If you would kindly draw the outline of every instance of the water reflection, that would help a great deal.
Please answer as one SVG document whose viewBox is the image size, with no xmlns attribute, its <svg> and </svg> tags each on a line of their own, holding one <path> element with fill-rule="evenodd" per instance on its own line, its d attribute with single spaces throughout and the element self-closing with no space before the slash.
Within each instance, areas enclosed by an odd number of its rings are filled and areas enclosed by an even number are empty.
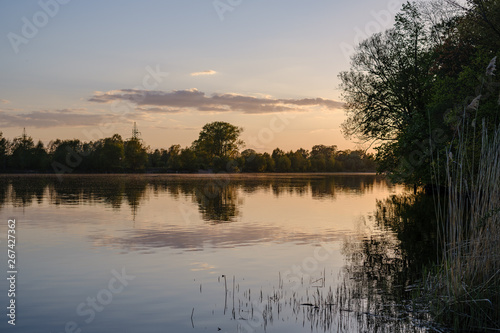
<svg viewBox="0 0 500 333">
<path fill-rule="evenodd" d="M 38 332 L 42 322 L 44 331 L 60 331 L 66 321 L 73 319 L 81 324 L 83 318 L 75 316 L 75 307 L 87 297 L 95 295 L 107 280 L 109 270 L 123 265 L 130 274 L 138 276 L 124 293 L 115 297 L 108 310 L 99 315 L 104 320 L 87 326 L 91 332 L 128 331 L 154 332 L 161 331 L 218 331 L 262 332 L 333 331 L 426 331 L 415 326 L 427 322 L 426 314 L 416 313 L 407 297 L 413 283 L 412 272 L 423 267 L 422 258 L 434 257 L 430 244 L 435 238 L 427 200 L 424 196 L 397 195 L 386 198 L 390 193 L 401 193 L 383 179 L 372 175 L 204 175 L 76 176 L 59 179 L 49 176 L 0 177 L 0 210 L 20 219 L 25 277 L 23 304 L 28 308 L 24 322 L 26 332 Z M 37 307 L 37 300 L 50 298 L 59 295 L 49 308 Z M 328 243 L 330 251 L 317 250 Z M 66 311 L 61 323 L 53 324 Z"/>
<path fill-rule="evenodd" d="M 13 177 L 10 181 L 11 187 L 11 191 L 9 192 L 9 186 L 2 186 L 5 192 L 4 198 L 8 202 L 12 202 L 13 206 L 18 207 L 23 207 L 30 206 L 34 201 L 39 203 L 43 201 L 44 191 L 48 183 L 46 179 L 42 178 L 27 178 L 22 176 L 20 177 Z M 7 185 L 8 183 L 4 184 Z"/>
<path fill-rule="evenodd" d="M 327 198 L 335 199 L 337 193 L 347 193 L 353 195 L 361 195 L 372 190 L 376 186 L 385 181 L 375 175 L 360 175 L 352 176 L 342 175 L 330 176 L 308 175 L 273 175 L 269 176 L 259 175 L 209 175 L 197 176 L 189 175 L 184 177 L 170 176 L 126 176 L 122 175 L 108 176 L 83 175 L 62 177 L 62 181 L 54 176 L 0 176 L 0 207 L 5 203 L 11 202 L 15 207 L 27 207 L 36 202 L 41 203 L 47 190 L 51 205 L 75 205 L 91 203 L 103 204 L 118 210 L 125 200 L 131 209 L 132 215 L 136 215 L 141 203 L 150 191 L 154 196 L 165 192 L 174 197 L 189 196 L 197 205 L 203 219 L 211 223 L 236 222 L 240 213 L 239 208 L 243 201 L 239 194 L 240 192 L 251 193 L 258 191 L 271 191 L 277 197 L 287 194 L 303 196 L 311 194 L 312 198 L 319 199 Z"/>
<path fill-rule="evenodd" d="M 352 298 L 356 312 L 370 314 L 364 318 L 366 327 L 373 331 L 380 325 L 379 318 L 397 323 L 411 323 L 417 326 L 431 328 L 432 324 L 432 318 L 428 312 L 422 311 L 422 307 L 412 301 L 411 294 L 416 285 L 416 280 L 422 277 L 421 272 L 436 256 L 436 224 L 432 198 L 422 193 L 415 195 L 404 194 L 391 196 L 383 200 L 377 200 L 376 210 L 373 217 L 380 232 L 371 232 L 361 239 L 351 239 L 344 242 L 343 250 L 347 263 L 344 268 L 345 278 L 352 282 L 343 286 Z M 403 324 L 403 331 L 408 329 Z"/>
<path fill-rule="evenodd" d="M 343 252 L 349 263 L 346 271 L 353 280 L 363 283 L 368 295 L 371 290 L 382 290 L 390 294 L 400 297 L 403 290 L 411 284 L 415 274 L 430 262 L 435 256 L 435 244 L 433 240 L 435 236 L 436 224 L 432 222 L 433 213 L 428 204 L 429 199 L 424 195 L 396 195 L 384 200 L 377 200 L 377 207 L 374 215 L 367 218 L 374 218 L 378 231 L 372 230 L 360 239 L 349 240 L 345 241 Z M 388 229 L 392 232 L 383 232 Z"/>
<path fill-rule="evenodd" d="M 0 177 L 0 209 L 2 208 L 7 199 L 8 195 L 7 191 L 8 191 L 9 184 L 5 179 L 1 179 Z"/>
<path fill-rule="evenodd" d="M 240 293 L 240 286 L 236 283 L 236 302 L 232 309 L 233 319 L 239 321 L 238 331 L 244 332 L 249 328 L 247 322 L 260 322 L 264 329 L 282 320 L 297 322 L 312 331 L 325 332 L 333 331 L 348 332 L 415 332 L 442 331 L 433 325 L 431 314 L 414 302 L 410 295 L 416 286 L 415 281 L 422 275 L 416 274 L 435 256 L 433 242 L 436 226 L 432 209 L 432 198 L 422 194 L 414 195 L 403 194 L 392 196 L 383 200 L 378 200 L 375 212 L 371 215 L 360 218 L 359 224 L 366 228 L 364 232 L 343 239 L 342 253 L 345 259 L 345 264 L 337 275 L 338 281 L 333 278 L 328 265 L 324 268 L 308 272 L 302 276 L 299 288 L 289 278 L 282 279 L 266 293 L 258 290 L 246 290 Z M 259 295 L 256 301 L 251 300 L 252 293 Z M 369 219 L 373 220 L 376 224 L 369 224 Z"/>
<path fill-rule="evenodd" d="M 212 182 L 208 182 L 201 191 L 200 188 L 196 188 L 194 192 L 194 198 L 198 205 L 204 220 L 214 223 L 234 222 L 239 213 L 238 206 L 242 203 L 238 198 L 237 186 L 229 186 L 229 184 L 221 186 Z"/>
<path fill-rule="evenodd" d="M 87 235 L 96 246 L 117 247 L 124 251 L 147 250 L 165 248 L 200 250 L 208 246 L 219 248 L 228 248 L 266 242 L 305 244 L 315 241 L 338 241 L 351 232 L 348 221 L 344 220 L 335 207 L 320 220 L 328 229 L 311 229 L 307 223 L 293 226 L 268 222 L 283 219 L 287 222 L 291 207 L 274 208 L 267 200 L 254 208 L 268 212 L 259 216 L 258 220 L 246 221 L 242 224 L 236 223 L 242 221 L 242 207 L 248 195 L 259 194 L 254 196 L 281 199 L 292 197 L 308 197 L 313 200 L 337 200 L 337 196 L 347 195 L 360 197 L 378 188 L 387 189 L 387 183 L 383 178 L 372 175 L 302 175 L 295 175 L 147 175 L 70 175 L 63 177 L 61 182 L 56 176 L 1 176 L 0 203 L 11 203 L 16 207 L 29 207 L 46 199 L 44 204 L 71 207 L 100 205 L 120 213 L 124 204 L 129 209 L 134 228 L 110 232 L 98 232 Z M 318 211 L 309 211 L 309 201 L 299 201 L 295 217 L 306 221 L 312 218 L 319 218 Z M 160 207 L 153 207 L 141 212 L 141 206 L 151 204 L 151 198 L 163 197 Z M 78 220 L 72 223 L 100 224 L 98 214 L 95 219 Z M 218 229 L 213 226 L 234 223 L 234 228 Z M 66 219 L 53 219 L 49 225 L 53 226 Z M 172 201 L 175 207 L 161 207 Z M 136 217 L 141 223 L 135 223 Z M 200 224 L 200 220 L 207 223 Z"/>
<path fill-rule="evenodd" d="M 374 216 L 376 223 L 383 228 L 392 231 L 397 237 L 400 243 L 400 250 L 406 261 L 408 266 L 419 270 L 430 262 L 438 258 L 437 248 L 437 224 L 435 211 L 433 197 L 422 193 L 415 195 L 406 194 L 394 195 L 382 200 L 377 200 L 376 212 Z"/>
</svg>

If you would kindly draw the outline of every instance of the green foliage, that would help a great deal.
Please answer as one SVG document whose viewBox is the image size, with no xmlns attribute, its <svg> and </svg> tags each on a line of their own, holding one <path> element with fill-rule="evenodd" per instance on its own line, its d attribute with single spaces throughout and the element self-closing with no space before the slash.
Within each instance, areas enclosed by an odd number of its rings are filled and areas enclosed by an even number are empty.
<svg viewBox="0 0 500 333">
<path fill-rule="evenodd" d="M 291 167 L 290 165 L 290 170 L 292 170 L 296 172 L 304 172 L 308 170 L 309 170 L 309 162 L 305 156 L 299 151 L 294 152 L 290 151 L 287 155 L 290 161 Z"/>
<path fill-rule="evenodd" d="M 193 172 L 198 170 L 198 165 L 197 158 L 196 154 L 194 150 L 190 148 L 186 148 L 181 150 L 179 158 L 180 166 L 179 164 L 179 169 L 182 171 Z"/>
<path fill-rule="evenodd" d="M 181 166 L 180 154 L 181 150 L 181 146 L 179 145 L 172 145 L 168 150 L 166 155 L 167 157 L 167 169 L 173 170 L 176 171 L 180 170 Z"/>
<path fill-rule="evenodd" d="M 282 155 L 284 156 L 280 156 L 276 159 L 275 160 L 275 167 L 277 172 L 288 172 L 292 171 L 292 165 L 290 159 L 286 156 Z"/>
<path fill-rule="evenodd" d="M 272 153 L 259 153 L 252 149 L 246 149 L 240 154 L 237 148 L 244 143 L 238 138 L 241 129 L 226 123 L 212 123 L 206 125 L 201 132 L 200 137 L 191 147 L 183 148 L 179 145 L 173 145 L 166 149 L 149 150 L 139 138 L 131 138 L 125 141 L 118 134 L 92 142 L 83 142 L 77 139 L 67 140 L 56 139 L 50 142 L 46 149 L 41 141 L 35 146 L 32 139 L 27 135 L 14 139 L 15 144 L 11 144 L 0 134 L 0 160 L 5 166 L 0 165 L 0 171 L 24 171 L 53 172 L 57 174 L 100 172 L 197 172 L 201 170 L 213 172 L 330 172 L 340 171 L 375 172 L 374 156 L 363 151 L 337 150 L 336 146 L 315 145 L 310 152 L 302 148 L 286 153 L 277 147 Z M 217 149 L 201 149 L 214 142 L 225 142 Z M 18 165 L 20 161 L 27 161 L 22 170 Z M 226 140 L 218 140 L 223 136 Z"/>
<path fill-rule="evenodd" d="M 151 167 L 156 168 L 165 166 L 162 160 L 162 153 L 159 149 L 155 149 L 154 152 L 148 155 L 148 166 Z"/>
<path fill-rule="evenodd" d="M 33 153 L 34 165 L 33 165 L 35 170 L 40 170 L 45 171 L 49 169 L 50 161 L 49 155 L 47 153 L 44 146 L 43 142 L 39 141 L 38 142 L 34 149 Z"/>
<path fill-rule="evenodd" d="M 59 140 L 54 141 L 49 144 L 49 150 L 52 156 L 52 162 L 54 166 L 59 165 L 65 165 L 79 171 L 84 171 L 89 168 L 88 161 L 86 158 L 88 154 L 80 140 L 66 140 L 62 141 L 58 139 Z"/>
<path fill-rule="evenodd" d="M 346 107 L 348 118 L 343 125 L 344 133 L 348 136 L 357 136 L 365 140 L 396 140 L 412 121 L 413 117 L 420 112 L 424 112 L 424 106 L 429 97 L 432 78 L 428 74 L 432 64 L 429 49 L 430 32 L 426 30 L 415 6 L 407 4 L 403 8 L 403 12 L 397 16 L 394 28 L 374 35 L 361 43 L 356 54 L 351 58 L 351 71 L 339 73 L 343 95 L 346 102 Z"/>
<path fill-rule="evenodd" d="M 4 139 L 3 134 L 4 133 L 0 132 L 0 170 L 5 170 L 7 167 L 7 158 L 9 154 L 9 149 L 10 145 L 9 141 L 5 138 Z"/>
<path fill-rule="evenodd" d="M 31 170 L 36 167 L 35 154 L 35 148 L 33 140 L 29 135 L 28 137 L 24 131 L 21 137 L 14 138 L 14 139 L 11 145 L 11 154 L 10 158 L 11 166 L 13 169 L 22 171 Z"/>
<path fill-rule="evenodd" d="M 262 155 L 266 162 L 266 170 L 264 171 L 270 172 L 274 172 L 276 169 L 276 163 L 269 153 L 263 153 Z"/>
<path fill-rule="evenodd" d="M 213 122 L 205 125 L 202 129 L 197 140 L 193 142 L 193 148 L 201 158 L 202 157 L 209 166 L 213 166 L 221 161 L 226 161 L 229 159 L 237 157 L 238 149 L 243 145 L 243 141 L 238 138 L 243 130 L 243 129 L 230 124 L 226 122 Z M 217 166 L 221 169 L 221 164 Z"/>
<path fill-rule="evenodd" d="M 341 85 L 346 102 L 347 118 L 343 125 L 344 134 L 349 137 L 354 136 L 361 140 L 376 143 L 378 171 L 388 173 L 393 181 L 416 185 L 424 185 L 442 181 L 444 173 L 444 164 L 436 161 L 437 156 L 445 156 L 445 146 L 454 140 L 456 127 L 467 117 L 475 121 L 478 130 L 471 134 L 479 136 L 481 132 L 481 119 L 486 119 L 485 123 L 490 131 L 499 124 L 498 107 L 498 84 L 492 78 L 481 74 L 500 48 L 500 40 L 497 29 L 500 23 L 500 2 L 496 0 L 470 0 L 464 12 L 451 17 L 426 12 L 424 4 L 405 4 L 400 14 L 396 15 L 394 27 L 382 33 L 375 34 L 361 43 L 352 59 L 350 71 L 340 73 Z M 479 91 L 483 91 L 480 101 L 480 107 L 473 112 L 463 110 L 479 95 Z M 323 159 L 318 159 L 312 164 L 317 168 L 323 166 Z M 349 170 L 350 165 L 341 165 Z"/>
<path fill-rule="evenodd" d="M 148 160 L 148 154 L 146 149 L 143 145 L 140 139 L 132 138 L 125 142 L 124 147 L 124 152 L 125 164 L 127 168 L 134 172 L 140 171 L 144 170 L 147 164 Z"/>
<path fill-rule="evenodd" d="M 267 171 L 268 167 L 269 158 L 265 155 L 256 153 L 254 149 L 247 149 L 241 153 L 240 164 L 243 165 L 243 171 L 248 172 L 263 172 Z"/>
<path fill-rule="evenodd" d="M 122 139 L 120 135 L 116 134 L 111 137 L 99 140 L 94 145 L 94 157 L 95 165 L 96 169 L 102 172 L 118 172 L 123 170 L 124 150 L 124 144 Z"/>
<path fill-rule="evenodd" d="M 317 172 L 329 172 L 336 171 L 335 169 L 336 165 L 335 156 L 337 153 L 337 146 L 333 145 L 334 146 L 316 145 L 312 148 L 310 156 L 310 166 L 312 171 Z"/>
</svg>

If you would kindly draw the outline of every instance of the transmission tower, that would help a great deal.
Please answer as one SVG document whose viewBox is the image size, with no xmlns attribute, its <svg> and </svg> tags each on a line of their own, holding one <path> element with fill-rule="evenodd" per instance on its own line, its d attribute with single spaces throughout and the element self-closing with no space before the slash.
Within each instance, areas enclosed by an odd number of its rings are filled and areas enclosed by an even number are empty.
<svg viewBox="0 0 500 333">
<path fill-rule="evenodd" d="M 138 130 L 136 124 L 136 122 L 134 122 L 134 126 L 132 132 L 132 139 L 137 140 L 139 140 L 139 135 L 141 134 Z"/>
</svg>

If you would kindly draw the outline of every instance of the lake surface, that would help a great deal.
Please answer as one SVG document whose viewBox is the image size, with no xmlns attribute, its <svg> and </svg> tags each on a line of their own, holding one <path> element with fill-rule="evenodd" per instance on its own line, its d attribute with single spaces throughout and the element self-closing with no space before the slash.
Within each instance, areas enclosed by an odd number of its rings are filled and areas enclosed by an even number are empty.
<svg viewBox="0 0 500 333">
<path fill-rule="evenodd" d="M 402 246 L 400 222 L 404 217 L 397 215 L 395 201 L 410 200 L 403 187 L 391 185 L 383 178 L 373 175 L 309 175 L 108 175 L 68 176 L 61 179 L 49 176 L 0 176 L 1 252 L 0 268 L 7 276 L 7 219 L 16 219 L 16 326 L 14 332 L 229 332 L 354 332 L 391 331 L 414 332 L 425 331 L 422 318 L 408 310 L 409 305 L 398 298 L 411 288 L 410 265 L 425 255 L 427 236 Z M 0 330 L 7 331 L 8 282 L 3 278 L 0 287 L 4 314 Z"/>
</svg>

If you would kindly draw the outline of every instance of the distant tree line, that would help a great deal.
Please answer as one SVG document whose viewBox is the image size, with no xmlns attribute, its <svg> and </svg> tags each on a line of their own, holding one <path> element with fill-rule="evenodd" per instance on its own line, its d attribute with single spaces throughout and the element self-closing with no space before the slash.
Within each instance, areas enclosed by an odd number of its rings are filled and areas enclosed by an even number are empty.
<svg viewBox="0 0 500 333">
<path fill-rule="evenodd" d="M 54 172 L 59 173 L 82 172 L 110 172 L 141 171 L 147 166 L 148 160 L 147 150 L 141 140 L 132 138 L 124 141 L 119 134 L 115 134 L 111 137 L 91 142 L 83 142 L 77 139 L 67 140 L 56 139 L 50 142 L 46 148 L 41 140 L 35 144 L 32 138 L 25 133 L 11 141 L 7 140 L 0 131 L 0 171 L 5 172 Z"/>
<path fill-rule="evenodd" d="M 376 169 L 374 156 L 362 150 L 337 150 L 336 146 L 315 145 L 310 151 L 301 148 L 295 151 L 285 152 L 277 147 L 272 153 L 259 153 L 252 149 L 240 150 L 244 144 L 239 138 L 243 129 L 224 122 L 213 122 L 204 126 L 198 138 L 191 146 L 183 148 L 177 144 L 171 146 L 167 149 L 151 149 L 136 137 L 125 140 L 118 134 L 96 141 L 84 142 L 77 139 L 67 140 L 54 139 L 45 147 L 41 141 L 35 144 L 32 138 L 25 133 L 11 140 L 5 139 L 0 131 L 0 172 L 38 172 L 63 174 L 68 173 L 112 173 L 135 172 L 197 172 L 201 170 L 216 172 L 370 172 Z"/>
<path fill-rule="evenodd" d="M 149 153 L 149 167 L 163 171 L 194 172 L 200 170 L 211 170 L 217 172 L 304 172 L 374 172 L 376 168 L 373 154 L 366 154 L 363 150 L 337 150 L 335 146 L 316 145 L 309 151 L 301 148 L 295 151 L 285 152 L 277 147 L 272 153 L 259 153 L 252 149 L 247 149 L 232 158 L 208 160 L 198 155 L 196 151 L 191 147 L 181 149 L 180 145 L 174 145 L 167 149 L 157 149 Z"/>
</svg>

